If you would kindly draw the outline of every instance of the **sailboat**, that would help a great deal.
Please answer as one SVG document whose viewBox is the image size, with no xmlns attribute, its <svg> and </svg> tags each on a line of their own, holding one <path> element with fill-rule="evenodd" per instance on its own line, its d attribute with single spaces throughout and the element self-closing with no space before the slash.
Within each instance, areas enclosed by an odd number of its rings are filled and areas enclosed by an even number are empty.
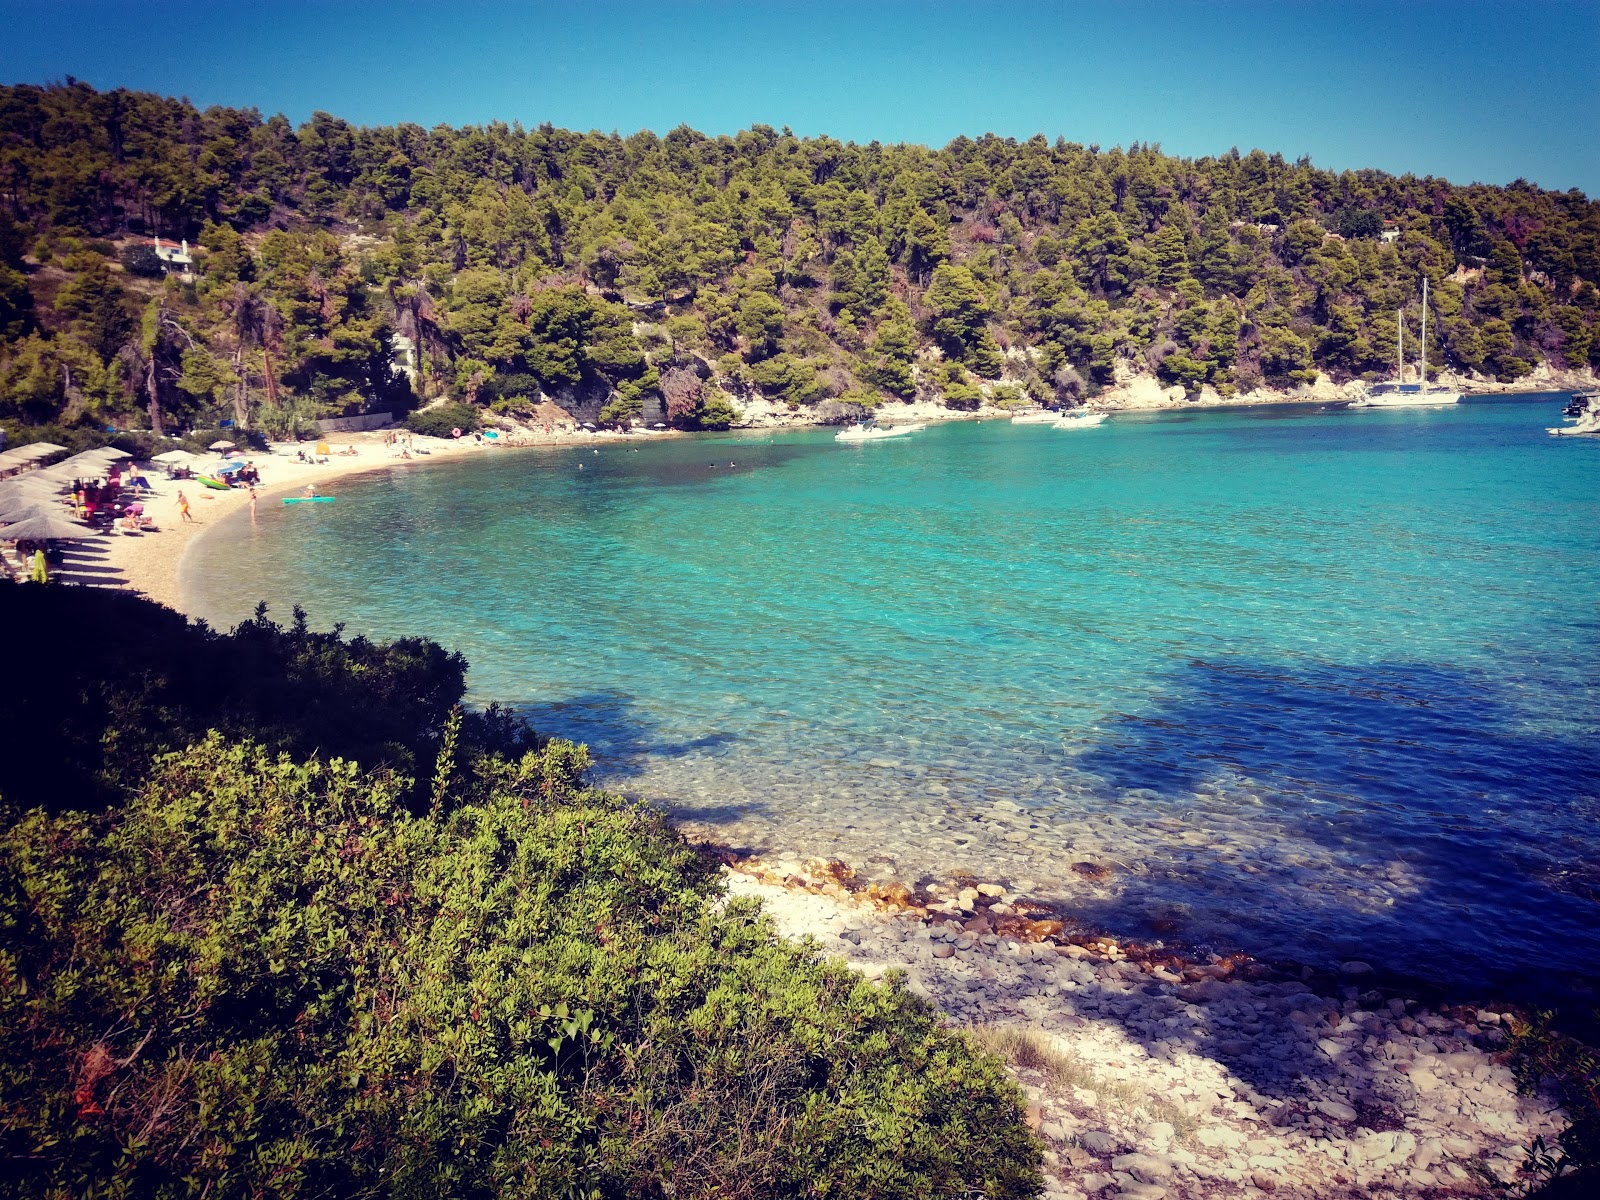
<svg viewBox="0 0 1600 1200">
<path fill-rule="evenodd" d="M 1350 402 L 1349 407 L 1360 408 L 1438 406 L 1459 403 L 1461 392 L 1448 388 L 1428 384 L 1426 375 L 1428 291 L 1428 281 L 1425 276 L 1423 283 L 1421 326 L 1421 345 L 1418 356 L 1417 383 L 1405 383 L 1404 344 L 1404 314 L 1402 309 L 1397 315 L 1398 346 L 1397 374 L 1394 380 L 1377 383 L 1366 389 L 1363 395 Z"/>
</svg>

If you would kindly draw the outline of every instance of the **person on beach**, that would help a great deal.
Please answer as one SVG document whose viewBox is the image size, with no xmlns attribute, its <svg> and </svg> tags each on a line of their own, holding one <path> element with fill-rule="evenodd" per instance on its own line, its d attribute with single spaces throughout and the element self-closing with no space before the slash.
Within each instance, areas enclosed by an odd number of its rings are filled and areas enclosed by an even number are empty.
<svg viewBox="0 0 1600 1200">
<path fill-rule="evenodd" d="M 257 513 L 257 493 L 253 484 L 249 486 L 249 503 L 252 521 L 254 525 Z"/>
<path fill-rule="evenodd" d="M 192 515 L 188 498 L 183 491 L 179 490 L 177 496 L 181 520 L 185 522 L 195 522 L 195 518 Z"/>
</svg>

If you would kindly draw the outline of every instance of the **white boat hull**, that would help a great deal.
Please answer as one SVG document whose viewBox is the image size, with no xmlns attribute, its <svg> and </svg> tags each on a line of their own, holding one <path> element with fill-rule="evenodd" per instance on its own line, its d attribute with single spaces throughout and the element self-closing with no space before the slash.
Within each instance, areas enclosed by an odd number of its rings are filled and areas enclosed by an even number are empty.
<svg viewBox="0 0 1600 1200">
<path fill-rule="evenodd" d="M 1462 394 L 1455 392 L 1397 393 L 1362 397 L 1350 402 L 1349 408 L 1407 408 L 1444 406 L 1459 403 Z"/>
<path fill-rule="evenodd" d="M 1059 418 L 1053 424 L 1053 428 L 1060 429 L 1069 429 L 1090 428 L 1098 425 L 1106 419 L 1106 413 L 1083 413 Z"/>
<path fill-rule="evenodd" d="M 872 428 L 854 427 L 846 429 L 836 435 L 835 440 L 842 442 L 860 442 L 882 440 L 903 436 L 926 428 L 925 424 L 918 423 L 886 428 Z"/>
<path fill-rule="evenodd" d="M 1059 413 L 1052 411 L 1039 411 L 1014 415 L 1011 419 L 1011 424 L 1054 424 L 1060 417 Z"/>
</svg>

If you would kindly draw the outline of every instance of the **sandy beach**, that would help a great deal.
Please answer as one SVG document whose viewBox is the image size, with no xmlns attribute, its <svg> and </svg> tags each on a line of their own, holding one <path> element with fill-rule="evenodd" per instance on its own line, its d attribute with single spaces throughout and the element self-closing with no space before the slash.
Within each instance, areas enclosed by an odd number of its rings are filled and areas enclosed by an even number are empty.
<svg viewBox="0 0 1600 1200">
<path fill-rule="evenodd" d="M 138 535 L 110 534 L 94 542 L 108 581 L 180 611 L 185 611 L 179 586 L 179 565 L 187 549 L 231 514 L 249 508 L 249 490 L 242 488 L 218 491 L 193 480 L 168 480 L 148 468 L 146 474 L 155 492 L 145 503 L 145 513 L 156 521 L 159 532 Z M 335 481 L 373 470 L 398 469 L 486 452 L 485 444 L 416 438 L 417 447 L 428 450 L 429 456 L 403 460 L 397 447 L 383 445 L 382 433 L 362 433 L 328 443 L 337 451 L 354 446 L 356 455 L 331 455 L 325 463 L 299 462 L 295 451 L 306 449 L 307 444 L 275 444 L 271 453 L 244 456 L 260 470 L 261 482 L 256 490 L 258 506 L 276 502 L 311 485 L 325 495 Z M 188 498 L 193 521 L 182 521 L 178 499 L 180 492 Z"/>
</svg>

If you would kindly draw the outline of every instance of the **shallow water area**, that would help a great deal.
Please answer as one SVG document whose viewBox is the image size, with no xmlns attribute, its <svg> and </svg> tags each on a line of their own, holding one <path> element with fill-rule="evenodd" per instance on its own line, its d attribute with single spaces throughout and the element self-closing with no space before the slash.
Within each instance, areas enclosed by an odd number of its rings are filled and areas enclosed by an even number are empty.
<svg viewBox="0 0 1600 1200">
<path fill-rule="evenodd" d="M 1595 703 L 1600 584 L 1600 442 L 1547 437 L 1562 400 L 1549 396 L 1463 403 L 1453 410 L 1349 411 L 1306 406 L 1120 415 L 1091 430 L 962 422 L 875 444 L 837 445 L 828 430 L 723 435 L 578 449 L 530 450 L 346 481 L 335 505 L 270 506 L 197 545 L 184 571 L 194 610 L 220 624 L 244 618 L 259 599 L 376 636 L 427 635 L 468 655 L 474 698 L 517 704 L 541 730 L 590 742 L 607 784 L 666 801 L 701 833 L 755 851 L 837 855 L 883 876 L 974 874 L 1056 898 L 1113 930 L 1329 963 L 1354 956 L 1441 980 L 1559 992 L 1587 986 L 1600 945 L 1600 706 Z"/>
</svg>

